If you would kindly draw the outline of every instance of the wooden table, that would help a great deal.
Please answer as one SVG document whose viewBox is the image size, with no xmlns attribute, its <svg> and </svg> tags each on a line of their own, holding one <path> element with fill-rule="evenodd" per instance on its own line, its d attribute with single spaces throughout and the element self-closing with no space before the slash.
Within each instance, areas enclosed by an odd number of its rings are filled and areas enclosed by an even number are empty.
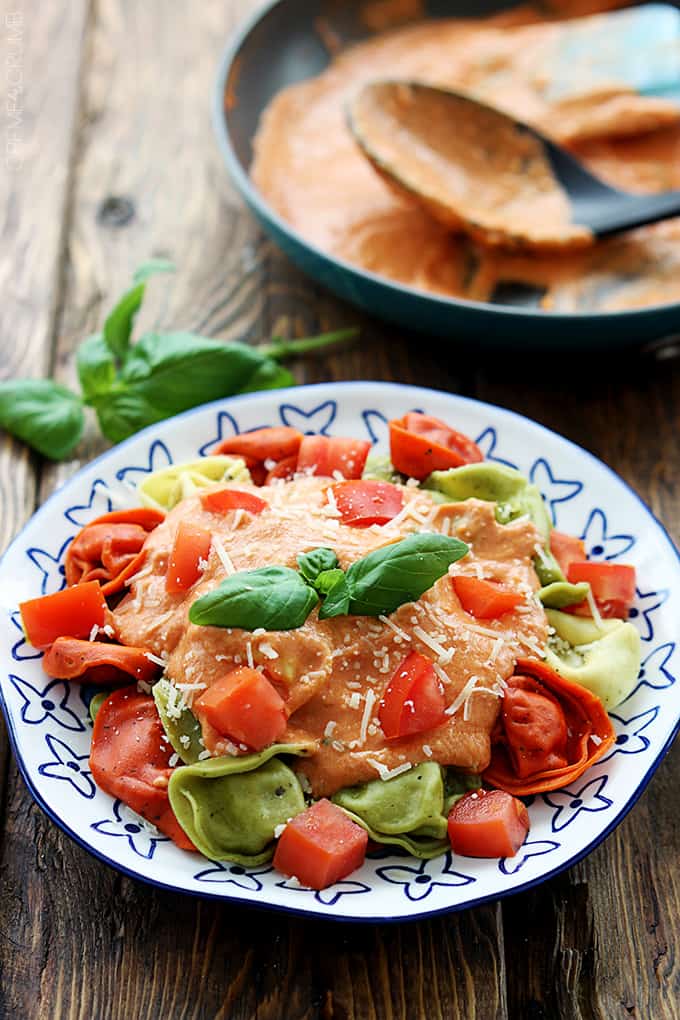
<svg viewBox="0 0 680 1020">
<path fill-rule="evenodd" d="M 153 283 L 147 319 L 216 336 L 257 340 L 278 331 L 292 336 L 353 323 L 361 324 L 363 341 L 351 349 L 296 365 L 298 381 L 374 378 L 430 385 L 509 406 L 557 430 L 601 457 L 637 489 L 678 541 L 680 363 L 678 349 L 595 358 L 480 356 L 473 345 L 428 341 L 361 315 L 304 279 L 262 235 L 229 185 L 211 131 L 207 107 L 218 55 L 231 28 L 253 5 L 251 1 L 85 0 L 0 0 L 5 67 L 15 86 L 4 110 L 6 135 L 0 263 L 0 376 L 46 376 L 73 382 L 76 343 L 98 327 L 137 264 L 152 254 L 170 256 L 180 268 L 171 286 Z M 568 1020 L 659 1020 L 680 1017 L 680 811 L 680 747 L 673 748 L 630 817 L 586 860 L 533 891 L 436 920 L 391 926 L 348 926 L 279 915 L 162 892 L 123 877 L 90 857 L 52 825 L 31 800 L 2 736 L 0 740 L 0 1017 L 14 1020 L 184 1018 L 382 1018 Z M 3 547 L 56 485 L 103 448 L 92 424 L 74 459 L 55 467 L 5 439 L 0 450 L 1 538 Z"/>
</svg>

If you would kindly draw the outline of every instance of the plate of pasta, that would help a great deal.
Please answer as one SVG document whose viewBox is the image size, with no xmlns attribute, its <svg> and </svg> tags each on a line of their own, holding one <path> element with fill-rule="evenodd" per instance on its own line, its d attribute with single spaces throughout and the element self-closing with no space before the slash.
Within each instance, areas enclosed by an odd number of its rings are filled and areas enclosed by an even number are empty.
<svg viewBox="0 0 680 1020">
<path fill-rule="evenodd" d="M 358 382 L 258 393 L 209 404 L 144 430 L 82 469 L 39 510 L 2 558 L 2 704 L 17 762 L 30 791 L 50 818 L 90 853 L 128 875 L 167 889 L 337 919 L 404 920 L 460 909 L 532 886 L 578 861 L 606 837 L 636 802 L 677 733 L 680 717 L 676 623 L 680 613 L 680 565 L 667 532 L 630 488 L 594 456 L 516 413 L 455 395 L 397 384 Z"/>
</svg>

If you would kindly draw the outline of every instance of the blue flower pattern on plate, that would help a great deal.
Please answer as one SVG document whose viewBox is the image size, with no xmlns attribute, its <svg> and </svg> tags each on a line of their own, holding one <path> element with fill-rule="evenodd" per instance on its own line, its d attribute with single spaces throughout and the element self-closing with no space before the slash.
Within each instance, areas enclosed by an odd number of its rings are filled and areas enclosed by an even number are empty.
<svg viewBox="0 0 680 1020">
<path fill-rule="evenodd" d="M 505 466 L 517 470 L 517 465 L 509 460 L 496 455 L 496 448 L 498 440 L 497 432 L 494 427 L 490 426 L 482 431 L 475 441 L 486 460 L 490 460 Z"/>
<path fill-rule="evenodd" d="M 623 534 L 609 535 L 608 530 L 608 523 L 606 514 L 601 508 L 596 508 L 591 511 L 581 536 L 585 544 L 588 558 L 594 560 L 611 560 L 623 555 L 631 549 L 635 542 L 635 538 L 631 535 Z"/>
<path fill-rule="evenodd" d="M 624 704 L 637 693 L 640 688 L 646 686 L 658 691 L 671 687 L 675 682 L 676 676 L 666 668 L 674 653 L 676 647 L 675 642 L 667 642 L 654 649 L 642 662 L 638 676 L 638 683 L 629 696 L 624 700 Z"/>
<path fill-rule="evenodd" d="M 12 658 L 16 661 L 24 661 L 38 659 L 42 657 L 43 653 L 29 644 L 24 635 L 20 613 L 18 610 L 11 614 L 11 622 L 17 629 L 21 635 L 18 641 L 12 646 L 11 650 Z"/>
<path fill-rule="evenodd" d="M 576 497 L 583 489 L 582 481 L 562 479 L 554 475 L 549 463 L 545 458 L 539 458 L 534 463 L 529 474 L 530 481 L 539 488 L 551 515 L 552 523 L 556 525 L 556 505 L 569 501 Z"/>
<path fill-rule="evenodd" d="M 453 860 L 451 852 L 447 852 L 441 857 L 426 861 L 420 861 L 416 866 L 396 865 L 378 868 L 376 874 L 387 882 L 403 886 L 404 895 L 411 901 L 418 901 L 426 898 L 435 888 L 443 886 L 465 886 L 476 881 L 475 877 L 456 871 L 453 867 Z"/>
<path fill-rule="evenodd" d="M 628 755 L 642 753 L 650 746 L 650 739 L 642 732 L 656 720 L 660 710 L 658 705 L 627 719 L 610 711 L 610 718 L 614 721 L 617 735 L 613 749 L 600 762 L 606 762 L 615 755 L 619 753 Z"/>
<path fill-rule="evenodd" d="M 193 876 L 196 881 L 209 883 L 232 884 L 238 887 L 255 893 L 260 891 L 264 886 L 259 877 L 271 873 L 274 868 L 270 865 L 258 870 L 252 870 L 236 864 L 216 862 L 213 867 L 203 870 Z"/>
<path fill-rule="evenodd" d="M 375 409 L 368 409 L 361 412 L 361 416 L 363 420 L 371 442 L 374 446 L 381 443 L 385 448 L 387 452 L 389 448 L 389 436 L 388 419 L 387 415 L 380 411 Z M 411 408 L 409 412 L 422 413 L 421 408 Z"/>
<path fill-rule="evenodd" d="M 148 455 L 147 464 L 130 466 L 120 469 L 116 473 L 116 478 L 125 485 L 134 490 L 144 476 L 173 465 L 173 458 L 166 444 L 161 440 L 155 440 L 151 445 Z"/>
<path fill-rule="evenodd" d="M 275 883 L 280 888 L 303 893 L 314 893 L 314 899 L 318 902 L 327 906 L 335 905 L 341 897 L 348 895 L 354 895 L 371 892 L 370 887 L 360 882 L 352 880 L 342 880 L 322 890 L 314 890 L 308 887 L 300 885 L 294 878 Z"/>
<path fill-rule="evenodd" d="M 68 547 L 74 536 L 70 535 L 64 542 L 55 556 L 42 548 L 32 547 L 27 550 L 26 554 L 31 562 L 41 573 L 41 595 L 59 591 L 66 585 L 65 572 L 62 560 Z"/>
<path fill-rule="evenodd" d="M 542 795 L 544 800 L 549 806 L 556 809 L 551 820 L 551 827 L 553 832 L 559 832 L 568 826 L 583 813 L 591 814 L 609 809 L 614 801 L 602 794 L 609 777 L 605 775 L 591 780 L 576 791 L 567 788 Z"/>
<path fill-rule="evenodd" d="M 654 637 L 654 627 L 650 616 L 665 603 L 669 595 L 669 589 L 664 589 L 657 592 L 653 591 L 644 593 L 637 587 L 635 605 L 630 609 L 628 618 L 637 628 L 643 641 L 651 641 Z"/>
<path fill-rule="evenodd" d="M 95 518 L 113 510 L 113 503 L 109 487 L 104 480 L 99 478 L 92 484 L 87 504 L 80 504 L 72 506 L 64 512 L 65 518 L 71 523 L 81 528 Z"/>
<path fill-rule="evenodd" d="M 91 828 L 101 834 L 113 838 L 125 838 L 131 850 L 139 856 L 148 859 L 152 858 L 159 843 L 169 842 L 168 837 L 163 836 L 152 826 L 120 801 L 116 800 L 113 805 L 113 817 L 101 820 L 91 824 Z"/>
<path fill-rule="evenodd" d="M 290 404 L 282 404 L 279 410 L 282 423 L 287 426 L 295 428 L 307 435 L 312 435 L 316 434 L 327 435 L 327 431 L 335 419 L 337 412 L 337 403 L 333 400 L 328 400 L 307 411 Z"/>
<path fill-rule="evenodd" d="M 531 860 L 545 855 L 559 848 L 561 844 L 552 840 L 536 840 L 538 841 L 525 842 L 515 856 L 503 858 L 499 860 L 499 870 L 506 875 L 514 875 L 521 869 Z"/>
<path fill-rule="evenodd" d="M 45 738 L 46 743 L 52 755 L 52 759 L 40 765 L 38 770 L 41 775 L 70 783 L 79 794 L 88 799 L 92 799 L 95 795 L 96 790 L 89 769 L 83 766 L 82 762 L 88 762 L 89 754 L 79 755 L 57 737 L 47 734 Z"/>
<path fill-rule="evenodd" d="M 27 681 L 16 675 L 10 674 L 9 679 L 22 700 L 21 720 L 28 725 L 38 725 L 49 719 L 65 729 L 75 732 L 82 732 L 86 728 L 82 721 L 67 705 L 70 689 L 64 680 L 49 680 L 43 688 L 35 687 Z"/>
</svg>

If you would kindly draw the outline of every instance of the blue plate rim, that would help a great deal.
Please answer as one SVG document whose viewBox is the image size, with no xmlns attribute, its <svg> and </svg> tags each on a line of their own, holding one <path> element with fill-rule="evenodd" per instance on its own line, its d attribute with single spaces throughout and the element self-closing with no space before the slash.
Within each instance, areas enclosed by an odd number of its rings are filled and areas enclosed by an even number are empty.
<svg viewBox="0 0 680 1020">
<path fill-rule="evenodd" d="M 680 313 L 680 301 L 632 309 L 625 309 L 602 312 L 555 312 L 476 301 L 464 298 L 445 297 L 396 282 L 365 269 L 361 269 L 338 257 L 329 255 L 295 230 L 268 205 L 243 169 L 233 147 L 224 114 L 224 97 L 227 79 L 240 50 L 253 30 L 275 8 L 284 4 L 288 0 L 269 0 L 243 21 L 231 34 L 219 62 L 211 108 L 211 117 L 219 148 L 230 175 L 241 195 L 263 220 L 271 222 L 278 231 L 290 237 L 298 246 L 311 252 L 324 266 L 338 267 L 353 280 L 367 281 L 392 293 L 432 302 L 444 309 L 454 310 L 458 308 L 480 314 L 492 314 L 522 321 L 527 318 L 548 324 L 609 323 L 614 325 L 623 318 L 641 323 L 662 313 L 671 314 L 674 310 Z"/>
<path fill-rule="evenodd" d="M 184 889 L 136 872 L 89 844 L 50 808 L 36 787 L 19 752 L 14 722 L 0 685 L 0 703 L 6 723 L 14 759 L 28 789 L 37 804 L 56 826 L 92 856 L 130 878 L 161 889 L 202 899 L 212 899 L 261 910 L 269 910 L 331 921 L 362 924 L 412 922 L 469 909 L 490 901 L 494 902 L 538 886 L 580 862 L 607 838 L 626 816 L 646 789 L 680 730 L 680 716 L 633 794 L 606 828 L 567 861 L 534 878 L 503 891 L 492 893 L 468 900 L 462 904 L 422 910 L 415 914 L 404 914 L 349 916 L 330 907 L 324 912 L 272 903 L 261 904 L 228 893 Z M 426 387 L 382 381 L 359 380 L 340 382 L 324 382 L 241 395 L 209 402 L 149 426 L 104 452 L 84 465 L 51 494 L 20 530 L 0 558 L 0 567 L 31 525 L 48 513 L 63 491 L 86 472 L 128 446 L 155 434 L 169 423 L 189 418 L 210 409 L 225 409 L 225 405 L 244 404 L 263 397 L 268 393 L 284 398 L 329 387 L 346 390 L 408 391 L 416 395 L 435 395 L 491 410 L 519 423 L 525 423 L 560 440 L 622 484 L 657 526 L 680 565 L 680 553 L 663 524 L 633 488 L 611 468 L 589 451 L 551 429 L 518 412 L 470 397 Z"/>
</svg>

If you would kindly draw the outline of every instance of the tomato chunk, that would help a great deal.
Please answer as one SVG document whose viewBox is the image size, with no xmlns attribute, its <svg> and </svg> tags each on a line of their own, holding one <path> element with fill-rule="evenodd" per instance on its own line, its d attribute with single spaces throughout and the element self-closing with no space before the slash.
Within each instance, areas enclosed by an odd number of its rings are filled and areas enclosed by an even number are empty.
<svg viewBox="0 0 680 1020">
<path fill-rule="evenodd" d="M 319 890 L 328 887 L 363 865 L 368 842 L 368 834 L 363 828 L 355 823 L 338 807 L 325 798 L 318 801 L 295 817 L 287 825 L 279 839 L 273 861 L 275 868 L 287 876 L 295 876 L 303 886 Z"/>
<path fill-rule="evenodd" d="M 635 597 L 636 587 L 636 572 L 634 567 L 630 565 L 585 561 L 572 563 L 569 567 L 567 575 L 568 580 L 573 583 L 585 581 L 590 584 L 593 597 L 600 613 L 605 618 L 615 618 L 626 619 Z M 568 608 L 576 614 L 589 616 L 591 612 L 587 602 Z"/>
<path fill-rule="evenodd" d="M 284 701 L 272 685 L 260 671 L 246 667 L 240 667 L 223 676 L 197 698 L 192 705 L 199 718 L 203 717 L 220 733 L 255 750 L 260 750 L 273 743 L 284 734 L 287 723 L 287 714 Z"/>
<path fill-rule="evenodd" d="M 396 470 L 405 475 L 422 480 L 435 470 L 444 470 L 484 460 L 481 450 L 470 438 L 455 430 L 439 419 L 416 412 L 410 412 L 401 419 L 394 419 L 389 422 L 390 448 L 391 460 Z"/>
<path fill-rule="evenodd" d="M 187 590 L 197 581 L 201 574 L 200 563 L 208 559 L 211 547 L 212 537 L 209 531 L 186 521 L 180 521 L 170 555 L 166 576 L 166 590 L 170 593 L 177 593 Z"/>
<path fill-rule="evenodd" d="M 345 479 L 360 479 L 372 444 L 368 441 L 352 438 L 328 437 L 320 435 L 305 435 L 302 440 L 298 455 L 297 470 L 315 475 L 332 477 L 337 470 Z"/>
<path fill-rule="evenodd" d="M 524 803 L 502 790 L 480 790 L 464 795 L 452 808 L 448 820 L 448 834 L 453 851 L 464 856 L 493 858 L 513 856 L 522 845 L 530 828 L 528 813 Z"/>
<path fill-rule="evenodd" d="M 285 461 L 287 468 L 293 464 L 291 475 L 295 472 L 298 451 L 304 434 L 289 426 L 264 427 L 232 437 L 221 442 L 214 452 L 220 454 L 230 454 L 242 457 L 256 485 L 262 485 L 267 482 L 269 474 Z M 287 477 L 287 475 L 277 476 L 273 477 Z"/>
<path fill-rule="evenodd" d="M 369 480 L 346 481 L 330 487 L 344 524 L 354 527 L 367 527 L 373 524 L 382 525 L 393 519 L 403 509 L 403 494 L 397 486 L 385 482 Z"/>
<path fill-rule="evenodd" d="M 413 650 L 402 662 L 390 680 L 379 706 L 378 715 L 386 739 L 394 739 L 432 729 L 445 721 L 445 697 L 443 687 L 429 658 Z"/>
<path fill-rule="evenodd" d="M 105 623 L 106 603 L 99 583 L 93 580 L 66 588 L 59 592 L 23 602 L 19 606 L 24 631 L 27 639 L 34 647 L 43 649 L 49 646 L 60 636 L 68 636 L 80 638 L 88 637 L 94 626 L 102 627 Z"/>
<path fill-rule="evenodd" d="M 118 798 L 140 815 L 155 825 L 182 849 L 195 850 L 194 845 L 179 825 L 169 803 L 167 787 L 172 770 L 169 763 L 174 750 L 167 740 L 152 696 L 139 693 L 134 685 L 113 692 L 102 704 L 95 718 L 89 762 L 92 776 L 99 787 L 113 797 Z"/>
<path fill-rule="evenodd" d="M 572 563 L 586 560 L 586 552 L 583 540 L 561 532 L 554 530 L 550 532 L 550 548 L 563 573 L 567 578 L 569 568 Z"/>
<path fill-rule="evenodd" d="M 514 609 L 524 601 L 524 596 L 519 593 L 510 591 L 499 584 L 476 578 L 462 575 L 458 575 L 451 578 L 453 587 L 464 611 L 479 619 L 488 619 L 497 618 Z"/>
</svg>

